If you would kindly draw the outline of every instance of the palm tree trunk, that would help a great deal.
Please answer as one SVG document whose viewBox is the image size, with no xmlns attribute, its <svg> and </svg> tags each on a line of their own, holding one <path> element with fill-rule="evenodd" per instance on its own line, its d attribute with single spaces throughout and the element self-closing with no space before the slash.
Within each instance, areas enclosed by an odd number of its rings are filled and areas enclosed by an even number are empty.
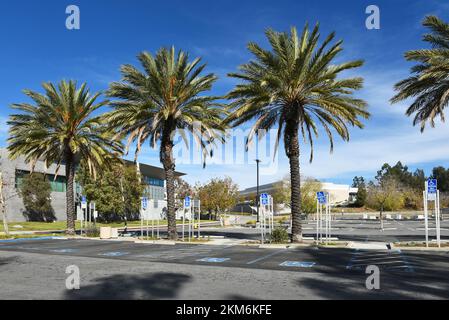
<svg viewBox="0 0 449 320">
<path fill-rule="evenodd" d="M 4 232 L 6 236 L 9 236 L 9 230 L 7 216 L 6 207 L 6 203 L 5 198 L 3 195 L 3 175 L 0 171 L 0 204 L 1 208 L 0 209 L 2 213 L 2 219 L 4 228 Z"/>
<path fill-rule="evenodd" d="M 163 164 L 165 172 L 166 178 L 167 202 L 167 209 L 168 231 L 168 235 L 169 239 L 173 240 L 177 240 L 178 237 L 176 225 L 175 199 L 175 162 L 173 156 L 173 143 L 170 141 L 164 141 L 161 147 L 163 154 Z M 162 140 L 169 139 L 167 138 Z"/>
<path fill-rule="evenodd" d="M 67 224 L 67 234 L 71 235 L 75 235 L 75 208 L 74 191 L 74 187 L 75 165 L 73 160 L 73 155 L 70 151 L 66 159 L 66 202 Z"/>
<path fill-rule="evenodd" d="M 301 210 L 301 202 L 300 179 L 300 172 L 299 155 L 300 157 L 299 143 L 298 128 L 297 129 L 295 125 L 291 133 L 291 136 L 288 155 L 290 166 L 291 188 L 291 203 L 292 225 L 291 242 L 301 242 L 302 240 Z"/>
</svg>

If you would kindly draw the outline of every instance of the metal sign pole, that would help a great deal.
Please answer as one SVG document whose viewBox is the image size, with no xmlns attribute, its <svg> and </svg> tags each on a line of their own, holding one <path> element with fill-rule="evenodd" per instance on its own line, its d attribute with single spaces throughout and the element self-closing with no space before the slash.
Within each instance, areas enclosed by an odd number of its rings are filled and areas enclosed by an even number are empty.
<svg viewBox="0 0 449 320">
<path fill-rule="evenodd" d="M 154 239 L 154 233 L 155 225 L 153 216 L 151 220 L 152 224 L 152 239 Z"/>
<path fill-rule="evenodd" d="M 319 212 L 320 219 L 319 217 L 320 221 L 320 225 L 319 229 L 320 237 L 320 241 L 321 243 L 323 238 L 322 229 L 323 226 L 322 221 L 323 215 L 322 204 L 320 204 L 320 214 Z"/>
<path fill-rule="evenodd" d="M 185 238 L 185 208 L 184 206 L 183 213 L 182 232 L 182 239 L 184 242 Z"/>
<path fill-rule="evenodd" d="M 441 247 L 440 232 L 440 213 L 439 194 L 439 190 L 437 190 L 435 201 L 435 211 L 436 227 L 436 231 L 437 241 L 438 247 Z"/>
<path fill-rule="evenodd" d="M 146 216 L 146 235 L 148 241 L 149 238 L 149 218 L 150 217 Z"/>
<path fill-rule="evenodd" d="M 424 211 L 425 229 L 425 239 L 426 247 L 428 247 L 428 210 L 427 205 L 428 207 L 427 192 L 427 185 L 425 188 L 426 190 L 424 191 L 423 192 Z"/>
<path fill-rule="evenodd" d="M 190 213 L 189 218 L 189 242 L 191 242 L 192 232 L 192 207 L 190 207 L 189 210 Z"/>
<path fill-rule="evenodd" d="M 317 198 L 317 203 L 316 220 L 316 241 L 318 244 L 319 240 L 319 209 L 320 203 L 319 205 L 319 201 Z"/>
<path fill-rule="evenodd" d="M 331 204 L 330 202 L 331 198 L 329 192 L 327 195 L 327 205 L 329 212 L 329 241 L 331 237 L 332 239 L 332 219 Z"/>
<path fill-rule="evenodd" d="M 161 238 L 160 237 L 159 233 L 160 223 L 160 216 L 159 214 L 157 221 L 157 239 Z"/>
<path fill-rule="evenodd" d="M 327 193 L 326 195 L 327 200 L 326 203 L 325 207 L 326 223 L 326 244 L 328 244 L 329 238 L 329 204 L 328 202 L 329 198 Z"/>
<path fill-rule="evenodd" d="M 201 220 L 201 202 L 202 201 L 198 200 L 198 238 L 200 238 Z"/>
<path fill-rule="evenodd" d="M 425 237 L 426 247 L 430 246 L 429 245 L 429 239 L 428 220 L 428 181 L 425 181 L 425 189 L 423 193 L 424 207 L 425 228 Z"/>
</svg>

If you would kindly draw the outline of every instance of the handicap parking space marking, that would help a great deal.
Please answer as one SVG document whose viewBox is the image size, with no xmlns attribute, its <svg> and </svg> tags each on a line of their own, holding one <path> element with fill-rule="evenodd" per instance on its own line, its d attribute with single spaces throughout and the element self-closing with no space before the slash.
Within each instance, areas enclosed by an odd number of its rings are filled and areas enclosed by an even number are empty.
<svg viewBox="0 0 449 320">
<path fill-rule="evenodd" d="M 55 250 L 50 250 L 50 252 L 59 253 L 73 253 L 79 251 L 76 249 L 53 249 Z"/>
<path fill-rule="evenodd" d="M 294 267 L 307 268 L 311 268 L 317 264 L 314 262 L 296 261 L 284 261 L 284 262 L 280 264 L 280 266 L 287 267 Z"/>
<path fill-rule="evenodd" d="M 153 252 L 136 256 L 138 258 L 143 258 L 169 260 L 177 260 L 195 256 L 202 255 L 210 254 L 215 249 L 211 247 L 190 247 L 188 248 L 181 248 L 168 251 L 163 251 Z"/>
<path fill-rule="evenodd" d="M 346 267 L 347 270 L 361 270 L 365 269 L 369 265 L 374 265 L 378 266 L 384 270 L 396 270 L 406 272 L 415 272 L 413 265 L 408 261 L 407 257 L 403 254 L 401 250 L 388 251 L 382 252 L 371 251 L 361 250 L 356 250 L 353 255 Z"/>
<path fill-rule="evenodd" d="M 216 263 L 220 263 L 231 260 L 230 258 L 201 258 L 203 259 L 199 259 L 195 261 L 201 262 Z"/>
<path fill-rule="evenodd" d="M 130 254 L 127 252 L 105 252 L 107 253 L 103 253 L 99 254 L 100 256 L 113 257 L 118 257 Z"/>
</svg>

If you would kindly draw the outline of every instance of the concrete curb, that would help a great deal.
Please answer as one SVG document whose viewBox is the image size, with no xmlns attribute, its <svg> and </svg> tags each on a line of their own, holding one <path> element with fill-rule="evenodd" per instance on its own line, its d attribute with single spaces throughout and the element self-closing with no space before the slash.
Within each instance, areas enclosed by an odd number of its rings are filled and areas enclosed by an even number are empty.
<svg viewBox="0 0 449 320">
<path fill-rule="evenodd" d="M 164 240 L 135 240 L 134 243 L 139 244 L 152 244 L 169 245 L 176 245 L 177 243 L 176 241 Z"/>
<path fill-rule="evenodd" d="M 402 251 L 431 251 L 448 252 L 449 254 L 449 247 L 444 247 L 440 248 L 436 247 L 408 247 L 394 246 L 395 249 L 398 249 Z"/>
</svg>

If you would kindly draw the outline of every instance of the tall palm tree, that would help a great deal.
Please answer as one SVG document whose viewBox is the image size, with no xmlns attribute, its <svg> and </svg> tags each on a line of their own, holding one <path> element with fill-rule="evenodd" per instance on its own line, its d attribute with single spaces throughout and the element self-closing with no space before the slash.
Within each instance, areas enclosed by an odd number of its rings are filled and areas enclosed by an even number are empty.
<svg viewBox="0 0 449 320">
<path fill-rule="evenodd" d="M 424 35 L 423 40 L 431 45 L 430 49 L 411 50 L 405 53 L 405 58 L 409 61 L 414 61 L 419 63 L 410 69 L 412 74 L 410 77 L 399 82 L 395 86 L 395 90 L 399 92 L 391 99 L 391 103 L 396 103 L 412 97 L 414 101 L 405 112 L 408 117 L 414 114 L 413 126 L 419 124 L 422 132 L 425 128 L 426 122 L 430 122 L 431 127 L 435 127 L 435 118 L 439 117 L 444 122 L 444 108 L 449 104 L 449 24 L 434 16 L 428 16 L 423 20 L 423 25 L 429 29 L 430 33 Z"/>
<path fill-rule="evenodd" d="M 44 95 L 30 90 L 23 91 L 34 103 L 13 104 L 11 108 L 18 109 L 21 113 L 11 115 L 8 122 L 9 128 L 8 147 L 10 158 L 14 159 L 22 154 L 31 165 L 32 173 L 37 160 L 44 160 L 47 168 L 53 163 L 57 163 L 56 176 L 58 173 L 61 165 L 65 163 L 66 188 L 67 234 L 75 234 L 75 215 L 74 184 L 75 170 L 80 161 L 84 161 L 89 168 L 91 173 L 95 176 L 98 169 L 110 164 L 122 150 L 121 143 L 114 140 L 109 132 L 102 126 L 100 118 L 91 116 L 93 112 L 108 103 L 105 101 L 96 103 L 100 93 L 90 95 L 85 83 L 78 89 L 75 81 L 62 81 L 56 86 L 51 83 L 43 83 Z"/>
<path fill-rule="evenodd" d="M 208 154 L 212 156 L 212 149 L 214 142 L 222 140 L 224 108 L 217 103 L 217 97 L 201 95 L 205 92 L 210 90 L 217 77 L 212 74 L 201 75 L 206 65 L 200 65 L 200 58 L 189 62 L 189 55 L 181 51 L 175 52 L 173 46 L 171 49 L 161 48 L 154 57 L 149 52 L 143 52 L 137 56 L 143 68 L 143 72 L 130 65 L 122 65 L 121 70 L 123 77 L 121 82 L 112 83 L 107 96 L 120 99 L 112 102 L 113 111 L 106 115 L 106 119 L 113 128 L 124 136 L 128 136 L 127 150 L 132 143 L 137 143 L 135 158 L 136 163 L 143 144 L 148 140 L 151 147 L 155 147 L 159 142 L 159 156 L 164 168 L 166 178 L 167 200 L 168 234 L 171 239 L 177 239 L 175 205 L 175 159 L 173 155 L 174 140 L 175 134 L 179 133 L 187 144 L 186 132 L 190 132 L 202 150 L 204 159 Z"/>
<path fill-rule="evenodd" d="M 300 148 L 299 143 L 300 133 L 311 148 L 310 161 L 312 161 L 314 136 L 318 136 L 318 125 L 322 126 L 330 141 L 331 152 L 333 148 L 333 130 L 345 140 L 349 140 L 348 124 L 352 126 L 363 127 L 358 117 L 368 118 L 369 114 L 366 110 L 366 103 L 362 100 L 352 97 L 353 91 L 362 88 L 363 78 L 336 79 L 340 72 L 361 66 L 364 62 L 359 60 L 338 64 L 331 64 L 336 56 L 342 51 L 342 40 L 330 45 L 335 36 L 333 32 L 319 45 L 319 27 L 317 23 L 310 34 L 307 23 L 299 40 L 295 27 L 291 28 L 291 33 L 280 33 L 267 29 L 266 34 L 272 50 L 266 50 L 255 43 L 249 43 L 248 48 L 255 58 L 248 63 L 240 66 L 240 72 L 229 75 L 243 81 L 229 93 L 231 113 L 227 121 L 235 126 L 251 120 L 255 120 L 249 135 L 248 144 L 256 135 L 263 136 L 265 130 L 277 126 L 276 151 L 282 135 L 286 154 L 289 160 L 291 184 L 292 242 L 302 241 L 302 230 L 300 218 L 301 208 L 300 183 Z"/>
</svg>

